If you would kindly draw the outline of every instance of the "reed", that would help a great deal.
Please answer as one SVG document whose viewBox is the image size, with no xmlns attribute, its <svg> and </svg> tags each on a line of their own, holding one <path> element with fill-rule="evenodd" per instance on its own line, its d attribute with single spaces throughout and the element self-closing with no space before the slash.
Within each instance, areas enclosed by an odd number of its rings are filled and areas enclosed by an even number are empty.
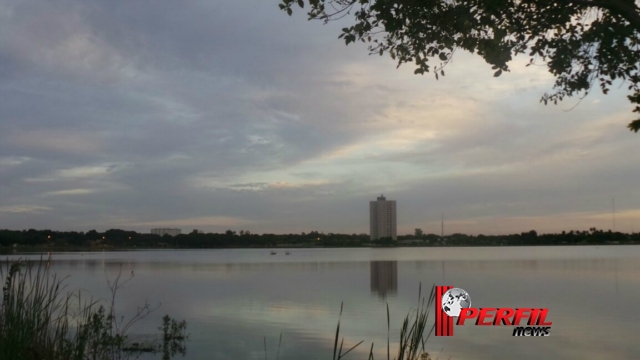
<svg viewBox="0 0 640 360">
<path fill-rule="evenodd" d="M 50 259 L 33 262 L 23 261 L 7 262 L 0 267 L 0 276 L 6 279 L 2 290 L 2 302 L 0 306 L 0 359 L 33 360 L 119 360 L 137 356 L 143 352 L 162 352 L 166 359 L 176 353 L 182 353 L 186 351 L 183 344 L 185 339 L 186 323 L 173 320 L 166 315 L 163 319 L 163 325 L 159 328 L 163 333 L 158 339 L 143 345 L 131 341 L 127 333 L 133 324 L 153 312 L 156 308 L 151 308 L 148 303 L 139 308 L 135 315 L 127 321 L 116 315 L 115 304 L 116 293 L 127 280 L 121 281 L 120 273 L 113 282 L 109 282 L 109 287 L 112 293 L 111 302 L 106 306 L 90 298 L 83 298 L 81 292 L 66 292 L 65 278 L 60 278 L 49 272 Z"/>
<path fill-rule="evenodd" d="M 420 283 L 418 295 L 418 303 L 415 312 L 411 311 L 404 318 L 402 327 L 399 336 L 399 343 L 397 351 L 397 356 L 392 359 L 397 360 L 430 360 L 431 358 L 426 349 L 426 344 L 435 329 L 435 324 L 429 326 L 429 311 L 433 306 L 435 299 L 435 286 L 432 287 L 430 294 L 427 298 L 422 297 L 422 287 Z M 343 337 L 338 347 L 338 341 L 340 334 L 340 320 L 343 309 L 342 303 L 338 321 L 334 343 L 333 354 L 333 360 L 341 360 L 350 352 L 363 343 L 365 341 L 361 341 L 343 353 L 343 348 L 344 339 Z M 387 341 L 387 360 L 391 360 L 390 333 L 390 316 L 388 302 L 387 305 L 387 328 L 388 332 Z M 374 360 L 374 343 L 372 343 L 370 349 L 368 360 Z"/>
</svg>

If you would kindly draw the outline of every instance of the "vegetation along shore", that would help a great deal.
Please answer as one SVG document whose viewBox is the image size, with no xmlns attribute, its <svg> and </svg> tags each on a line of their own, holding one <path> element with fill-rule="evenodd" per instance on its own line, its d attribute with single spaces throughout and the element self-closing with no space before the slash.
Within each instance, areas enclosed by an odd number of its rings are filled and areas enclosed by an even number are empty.
<svg viewBox="0 0 640 360">
<path fill-rule="evenodd" d="M 41 230 L 0 230 L 0 251 L 6 253 L 16 251 L 22 252 L 37 251 L 82 251 L 108 249 L 113 250 L 123 249 L 156 248 L 190 249 L 209 248 L 260 248 L 283 247 L 370 247 L 419 246 L 494 246 L 577 245 L 618 245 L 640 244 L 640 233 L 626 233 L 600 230 L 592 228 L 587 231 L 564 231 L 560 233 L 539 234 L 534 230 L 518 234 L 502 235 L 477 235 L 453 234 L 442 236 L 434 234 L 424 234 L 416 228 L 416 234 L 399 236 L 397 240 L 385 239 L 371 241 L 367 234 L 342 234 L 313 232 L 296 234 L 254 234 L 247 231 L 236 232 L 229 230 L 223 233 L 207 233 L 195 232 L 173 236 L 165 236 L 114 229 L 101 232 L 93 230 L 86 232 Z"/>
</svg>

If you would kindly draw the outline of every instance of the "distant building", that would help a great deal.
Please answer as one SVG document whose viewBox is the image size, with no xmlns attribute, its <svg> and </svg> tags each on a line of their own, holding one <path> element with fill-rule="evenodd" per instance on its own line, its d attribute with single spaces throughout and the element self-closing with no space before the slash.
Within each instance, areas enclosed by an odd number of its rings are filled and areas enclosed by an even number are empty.
<svg viewBox="0 0 640 360">
<path fill-rule="evenodd" d="M 181 229 L 175 228 L 153 228 L 155 229 L 151 229 L 151 234 L 155 234 L 161 236 L 167 235 L 174 236 L 181 234 Z"/>
<path fill-rule="evenodd" d="M 376 294 L 383 299 L 387 297 L 388 294 L 397 294 L 397 261 L 370 261 L 370 286 L 372 294 Z"/>
<path fill-rule="evenodd" d="M 390 237 L 394 240 L 397 240 L 397 224 L 396 205 L 396 201 L 390 200 L 386 200 L 384 196 L 381 195 L 376 201 L 370 201 L 370 236 L 371 240 L 377 240 L 381 238 Z"/>
</svg>

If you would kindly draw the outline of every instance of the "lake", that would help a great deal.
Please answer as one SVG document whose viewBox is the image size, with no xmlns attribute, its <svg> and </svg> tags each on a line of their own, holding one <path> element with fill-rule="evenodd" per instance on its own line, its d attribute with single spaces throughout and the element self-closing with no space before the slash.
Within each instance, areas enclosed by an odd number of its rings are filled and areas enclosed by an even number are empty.
<svg viewBox="0 0 640 360">
<path fill-rule="evenodd" d="M 69 290 L 82 289 L 97 298 L 108 298 L 107 278 L 113 280 L 120 270 L 124 277 L 134 276 L 117 294 L 117 306 L 121 314 L 128 316 L 146 301 L 161 308 L 133 326 L 132 334 L 144 334 L 156 330 L 164 314 L 187 321 L 189 337 L 185 359 L 264 359 L 264 340 L 266 336 L 268 359 L 275 359 L 281 333 L 280 359 L 331 359 L 340 306 L 344 302 L 340 332 L 345 338 L 345 346 L 364 340 L 363 344 L 344 359 L 366 359 L 372 342 L 376 359 L 386 359 L 387 327 L 386 303 L 390 308 L 392 359 L 404 316 L 417 306 L 419 284 L 426 296 L 432 285 L 451 285 L 465 289 L 470 294 L 473 307 L 520 307 L 549 308 L 547 320 L 553 322 L 550 337 L 512 337 L 512 327 L 456 326 L 454 337 L 430 337 L 427 348 L 434 358 L 463 360 L 562 359 L 640 359 L 640 312 L 640 246 L 558 246 L 554 247 L 530 247 L 339 249 L 290 249 L 290 256 L 281 248 L 272 256 L 269 249 L 167 250 L 110 252 L 54 253 L 50 268 L 60 276 L 69 276 L 66 282 Z M 22 254 L 10 258 L 40 256 Z"/>
</svg>

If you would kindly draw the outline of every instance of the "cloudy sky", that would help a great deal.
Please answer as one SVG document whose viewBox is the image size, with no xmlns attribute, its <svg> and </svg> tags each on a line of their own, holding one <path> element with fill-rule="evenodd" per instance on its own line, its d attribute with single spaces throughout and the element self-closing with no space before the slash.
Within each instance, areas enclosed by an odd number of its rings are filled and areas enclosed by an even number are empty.
<svg viewBox="0 0 640 360">
<path fill-rule="evenodd" d="M 494 79 L 489 65 L 469 54 L 458 53 L 443 79 L 413 75 L 413 66 L 397 68 L 390 58 L 368 55 L 364 44 L 346 46 L 337 38 L 344 23 L 309 22 L 302 11 L 289 18 L 277 8 L 278 0 L 153 1 L 107 0 L 0 0 L 0 228 L 74 230 L 121 228 L 142 231 L 159 225 L 220 232 L 227 229 L 277 233 L 308 231 L 368 233 L 368 202 L 381 194 L 398 201 L 399 234 L 411 233 L 415 227 L 439 234 L 441 212 L 445 218 L 445 232 L 500 234 L 535 229 L 540 232 L 613 227 L 612 201 L 615 197 L 616 230 L 640 230 L 640 137 L 625 128 L 633 118 L 623 87 L 604 96 L 596 90 L 572 110 L 577 98 L 556 106 L 540 105 L 539 98 L 554 82 L 544 67 L 524 67 L 529 58 L 515 59 L 511 72 Z"/>
</svg>

